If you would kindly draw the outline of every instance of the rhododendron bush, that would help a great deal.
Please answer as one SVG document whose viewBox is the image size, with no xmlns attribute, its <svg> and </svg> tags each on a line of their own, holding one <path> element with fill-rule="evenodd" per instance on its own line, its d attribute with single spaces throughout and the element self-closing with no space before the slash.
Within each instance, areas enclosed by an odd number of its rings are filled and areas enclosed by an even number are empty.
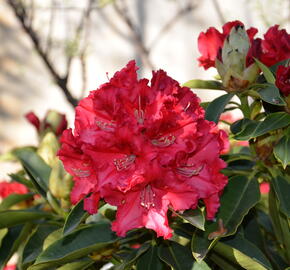
<svg viewBox="0 0 290 270">
<path fill-rule="evenodd" d="M 50 110 L 41 121 L 32 111 L 26 115 L 27 120 L 35 127 L 39 138 L 38 146 L 13 149 L 7 157 L 22 165 L 22 169 L 9 175 L 12 181 L 0 183 L 0 269 L 7 269 L 8 261 L 16 253 L 17 269 L 39 270 L 44 269 L 170 269 L 190 270 L 195 269 L 286 269 L 290 262 L 290 173 L 289 169 L 290 159 L 290 35 L 277 25 L 270 27 L 261 39 L 256 37 L 258 30 L 252 27 L 247 30 L 239 20 L 224 24 L 222 32 L 212 27 L 198 36 L 198 48 L 201 54 L 198 60 L 203 69 L 216 68 L 218 75 L 215 80 L 190 80 L 182 85 L 162 70 L 153 71 L 151 79 L 138 78 L 136 62 L 132 60 L 96 90 L 90 92 L 89 96 L 79 101 L 75 111 L 74 127 L 68 129 L 65 115 Z M 221 90 L 221 95 L 210 102 L 202 103 L 197 95 L 203 89 Z"/>
</svg>

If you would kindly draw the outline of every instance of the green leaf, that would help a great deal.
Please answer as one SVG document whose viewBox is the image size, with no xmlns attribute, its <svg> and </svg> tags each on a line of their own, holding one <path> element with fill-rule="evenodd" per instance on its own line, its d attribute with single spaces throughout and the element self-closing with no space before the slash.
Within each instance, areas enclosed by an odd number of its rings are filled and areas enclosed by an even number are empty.
<svg viewBox="0 0 290 270">
<path fill-rule="evenodd" d="M 275 77 L 269 68 L 257 59 L 255 59 L 256 62 L 259 67 L 262 71 L 265 78 L 268 83 L 275 84 L 275 79 L 276 81 Z"/>
<path fill-rule="evenodd" d="M 83 204 L 83 200 L 82 200 L 79 202 L 73 207 L 66 219 L 63 229 L 63 234 L 66 235 L 68 234 L 78 227 L 78 226 L 88 215 L 88 213 L 83 209 L 84 205 Z"/>
<path fill-rule="evenodd" d="M 220 256 L 224 257 L 230 261 L 239 265 L 245 269 L 250 270 L 261 270 L 272 269 L 271 264 L 261 251 L 256 246 L 246 239 L 239 233 L 233 237 L 227 238 L 222 241 L 217 242 L 213 249 L 213 251 L 218 253 Z"/>
<path fill-rule="evenodd" d="M 83 258 L 74 262 L 66 264 L 56 269 L 59 270 L 83 270 L 88 268 L 88 267 L 94 263 L 94 260 L 91 259 L 87 257 Z"/>
<path fill-rule="evenodd" d="M 193 236 L 191 245 L 193 256 L 199 261 L 203 259 L 214 244 L 216 239 L 234 234 L 245 216 L 249 211 L 260 199 L 259 183 L 254 179 L 249 179 L 244 176 L 237 176 L 230 178 L 229 182 L 224 191 L 220 201 L 221 206 L 216 217 L 217 222 L 210 222 L 206 223 L 206 232 L 197 231 Z M 214 239 L 214 241 L 210 240 Z"/>
<path fill-rule="evenodd" d="M 159 258 L 172 268 L 172 269 L 177 270 L 191 270 L 194 264 L 194 260 L 190 251 L 189 248 L 188 248 L 177 243 L 172 241 L 167 241 L 167 242 L 160 246 L 159 247 Z"/>
<path fill-rule="evenodd" d="M 109 224 L 91 224 L 77 230 L 72 233 L 61 238 L 53 243 L 44 250 L 39 256 L 34 264 L 27 269 L 31 270 L 50 269 L 54 267 L 52 266 L 57 266 L 74 261 L 75 260 L 84 257 L 90 253 L 112 245 L 116 240 L 116 238 L 112 232 Z"/>
<path fill-rule="evenodd" d="M 279 201 L 281 211 L 289 218 L 290 218 L 290 184 L 286 179 L 281 176 L 278 176 L 272 180 L 273 186 L 276 193 L 277 197 Z M 289 150 L 290 148 L 288 148 L 288 152 Z"/>
<path fill-rule="evenodd" d="M 197 208 L 193 210 L 192 209 L 190 210 L 185 211 L 182 213 L 177 212 L 172 209 L 170 209 L 171 211 L 194 226 L 201 230 L 205 230 L 204 227 L 205 222 L 204 209 Z"/>
<path fill-rule="evenodd" d="M 256 137 L 263 135 L 269 132 L 289 125 L 290 123 L 290 114 L 282 112 L 277 112 L 269 115 L 263 120 L 265 121 L 254 121 L 250 120 L 246 121 L 244 125 L 241 127 L 241 131 L 237 133 L 234 137 L 235 139 L 240 140 L 249 140 Z"/>
<path fill-rule="evenodd" d="M 235 94 L 230 93 L 221 96 L 212 101 L 209 105 L 206 110 L 205 117 L 206 120 L 212 121 L 216 123 L 218 123 L 221 113 L 223 112 L 226 105 L 227 105 L 234 95 Z"/>
<path fill-rule="evenodd" d="M 196 261 L 194 264 L 194 265 L 192 269 L 193 270 L 211 270 L 211 269 L 204 261 L 198 262 Z"/>
<path fill-rule="evenodd" d="M 115 267 L 116 269 L 117 270 L 127 270 L 132 269 L 133 264 L 135 263 L 138 258 L 150 248 L 150 244 L 148 243 L 146 243 L 141 246 L 141 247 L 137 249 L 133 249 L 132 252 L 129 253 L 123 261 L 123 262 Z"/>
<path fill-rule="evenodd" d="M 39 191 L 42 196 L 46 197 L 46 193 L 48 189 L 50 172 L 51 172 L 51 169 L 36 152 L 32 149 L 28 147 L 23 148 L 17 149 L 13 152 L 20 161 L 22 164 L 24 168 L 30 177 L 35 187 Z"/>
<path fill-rule="evenodd" d="M 281 138 L 277 144 L 278 145 L 275 145 L 273 153 L 274 153 L 275 157 L 282 165 L 285 170 L 290 163 L 290 141 L 290 135 L 286 134 Z"/>
<path fill-rule="evenodd" d="M 223 90 L 223 86 L 221 82 L 213 80 L 204 80 L 194 79 L 196 80 L 191 80 L 183 84 L 183 86 L 195 89 L 208 89 L 219 90 Z"/>
<path fill-rule="evenodd" d="M 7 233 L 8 233 L 8 229 L 6 228 L 2 229 L 0 229 L 0 248 L 2 244 L 2 241 Z"/>
<path fill-rule="evenodd" d="M 231 235 L 236 232 L 238 227 L 241 223 L 244 217 L 255 204 L 259 202 L 260 198 L 259 184 L 256 179 L 250 179 L 244 176 L 235 176 L 230 179 L 228 184 L 225 189 L 220 202 L 221 206 L 217 215 L 217 220 L 221 219 L 223 221 L 223 225 L 227 231 L 225 235 Z"/>
<path fill-rule="evenodd" d="M 139 249 L 135 249 L 130 252 L 128 256 L 125 258 L 123 262 L 115 267 L 116 270 L 127 270 L 132 269 L 133 264 L 135 263 L 137 259 L 149 249 L 151 245 L 148 243 L 144 243 Z"/>
<path fill-rule="evenodd" d="M 241 270 L 241 267 L 232 263 L 223 257 L 219 255 L 218 254 L 213 252 L 209 256 L 210 260 L 212 261 L 220 267 L 219 269 L 226 270 Z"/>
<path fill-rule="evenodd" d="M 23 201 L 25 201 L 33 197 L 33 194 L 29 193 L 27 194 L 12 194 L 3 199 L 3 200 L 0 205 L 0 211 L 7 210 L 14 205 L 19 203 Z"/>
<path fill-rule="evenodd" d="M 51 217 L 51 214 L 42 211 L 36 210 L 8 210 L 0 212 L 0 228 L 10 227 L 32 221 L 44 218 Z"/>
<path fill-rule="evenodd" d="M 162 270 L 163 268 L 163 262 L 159 259 L 158 254 L 158 250 L 157 246 L 151 246 L 145 253 L 141 255 L 137 262 L 137 270 Z"/>
<path fill-rule="evenodd" d="M 4 266 L 5 266 L 7 262 L 11 257 L 13 254 L 14 249 L 15 251 L 15 247 L 14 243 L 18 240 L 17 239 L 20 235 L 21 232 L 23 228 L 23 226 L 18 226 L 10 228 L 2 240 L 2 243 L 0 249 L 0 269 L 2 270 Z"/>
<path fill-rule="evenodd" d="M 8 231 L 2 240 L 2 243 L 0 249 L 0 269 L 2 270 L 3 268 L 14 254 L 22 243 L 25 242 L 26 239 L 30 233 L 32 228 L 32 224 L 25 224 L 24 226 L 22 225 L 16 226 L 8 229 Z"/>
<path fill-rule="evenodd" d="M 63 234 L 62 233 L 62 228 L 60 228 L 52 232 L 44 239 L 43 246 L 43 250 L 47 249 L 49 246 L 61 238 L 62 238 Z"/>
<path fill-rule="evenodd" d="M 51 232 L 56 230 L 58 227 L 54 225 L 50 225 L 44 224 L 38 226 L 31 235 L 28 241 L 25 245 L 23 252 L 22 259 L 22 263 L 25 269 L 27 268 L 26 266 L 36 260 L 37 257 L 41 252 L 43 248 L 43 243 L 45 239 Z"/>
<path fill-rule="evenodd" d="M 275 192 L 274 193 L 274 188 L 272 184 L 270 189 L 269 196 L 269 212 L 274 230 L 275 234 L 275 237 L 279 243 L 279 244 L 281 248 L 281 255 L 284 255 L 284 260 L 289 262 L 290 260 L 290 233 L 289 218 L 280 211 L 278 203 L 278 199 Z"/>
<path fill-rule="evenodd" d="M 30 189 L 34 189 L 34 187 L 30 180 L 25 178 L 22 173 L 12 174 L 14 173 L 8 175 L 15 181 L 24 185 Z"/>
<path fill-rule="evenodd" d="M 281 106 L 285 106 L 286 104 L 282 97 L 281 96 L 279 90 L 275 85 L 271 84 L 267 84 L 266 87 L 259 90 L 256 92 L 260 95 L 261 99 L 268 103 L 275 105 Z"/>
</svg>

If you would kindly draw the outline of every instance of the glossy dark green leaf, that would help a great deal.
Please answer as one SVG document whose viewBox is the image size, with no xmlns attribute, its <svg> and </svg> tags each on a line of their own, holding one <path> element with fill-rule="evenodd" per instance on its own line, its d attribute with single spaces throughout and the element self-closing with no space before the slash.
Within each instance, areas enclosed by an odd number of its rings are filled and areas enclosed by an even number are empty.
<svg viewBox="0 0 290 270">
<path fill-rule="evenodd" d="M 281 176 L 278 176 L 272 180 L 273 186 L 279 202 L 279 206 L 281 211 L 289 218 L 290 218 L 290 185 L 289 181 Z M 290 147 L 288 150 L 289 151 Z"/>
<path fill-rule="evenodd" d="M 199 261 L 203 259 L 214 244 L 216 242 L 211 240 L 234 234 L 245 216 L 249 211 L 260 199 L 259 183 L 254 179 L 249 179 L 244 176 L 237 176 L 230 178 L 229 182 L 224 191 L 220 201 L 221 205 L 216 218 L 217 222 L 206 222 L 206 232 L 197 231 L 193 236 L 191 246 L 194 257 Z"/>
<path fill-rule="evenodd" d="M 226 259 L 226 258 L 221 256 L 218 254 L 214 252 L 212 252 L 209 256 L 210 260 L 212 261 L 219 266 L 219 269 L 224 270 L 241 270 L 241 267 L 238 265 L 234 264 Z"/>
<path fill-rule="evenodd" d="M 279 141 L 277 145 L 274 147 L 274 151 L 273 152 L 276 158 L 282 165 L 284 169 L 290 164 L 290 136 L 289 134 L 285 134 Z"/>
<path fill-rule="evenodd" d="M 238 233 L 233 237 L 223 239 L 223 241 L 220 241 L 214 246 L 213 251 L 218 253 L 220 256 L 224 257 L 230 261 L 239 265 L 245 269 L 250 270 L 262 270 L 273 269 L 270 263 L 263 253 L 262 253 L 260 249 L 253 244 L 242 236 L 242 235 Z"/>
<path fill-rule="evenodd" d="M 216 123 L 218 123 L 221 113 L 223 112 L 226 105 L 227 105 L 234 95 L 235 94 L 229 93 L 231 94 L 226 94 L 219 97 L 212 101 L 209 105 L 206 110 L 205 117 L 206 120 L 212 121 Z"/>
<path fill-rule="evenodd" d="M 167 241 L 167 242 L 160 246 L 158 251 L 160 259 L 163 261 L 173 269 L 176 270 L 191 270 L 194 264 L 194 260 L 191 253 L 189 248 L 172 241 Z"/>
<path fill-rule="evenodd" d="M 90 253 L 112 245 L 116 240 L 116 238 L 113 233 L 109 224 L 90 224 L 75 231 L 70 234 L 63 237 L 53 243 L 44 250 L 38 257 L 34 265 L 31 266 L 27 269 L 32 270 L 49 269 L 55 266 L 62 265 L 83 257 Z"/>
<path fill-rule="evenodd" d="M 175 214 L 179 216 L 194 226 L 201 230 L 204 230 L 205 218 L 204 214 L 204 210 L 201 210 L 200 208 L 196 208 L 198 209 L 184 211 L 183 213 L 175 212 L 177 211 L 172 210 Z"/>
<path fill-rule="evenodd" d="M 281 106 L 285 106 L 286 104 L 282 97 L 281 97 L 279 89 L 273 84 L 267 84 L 266 87 L 259 90 L 256 92 L 260 95 L 261 99 L 268 103 L 275 105 Z"/>
<path fill-rule="evenodd" d="M 8 209 L 14 205 L 24 201 L 32 198 L 33 196 L 33 194 L 29 193 L 31 194 L 12 194 L 3 199 L 3 200 L 0 205 L 0 211 L 8 210 Z"/>
<path fill-rule="evenodd" d="M 137 270 L 162 270 L 163 268 L 163 263 L 159 258 L 158 254 L 158 250 L 157 246 L 151 246 L 143 255 L 138 258 L 137 263 Z"/>
<path fill-rule="evenodd" d="M 183 84 L 183 86 L 188 87 L 194 89 L 205 89 L 222 90 L 223 88 L 222 83 L 218 81 L 210 80 L 204 80 L 194 79 L 196 80 L 191 80 Z"/>
<path fill-rule="evenodd" d="M 7 233 L 8 233 L 8 228 L 2 228 L 4 229 L 0 229 L 0 248 L 2 244 L 2 241 Z"/>
<path fill-rule="evenodd" d="M 8 175 L 15 181 L 24 185 L 30 189 L 34 189 L 34 187 L 30 180 L 24 177 L 22 173 L 12 174 L 14 173 Z"/>
<path fill-rule="evenodd" d="M 26 171 L 30 177 L 35 187 L 44 197 L 46 197 L 46 193 L 48 189 L 49 182 L 49 178 L 51 171 L 51 169 L 36 152 L 32 149 L 28 147 L 24 147 L 26 148 L 21 148 L 17 149 L 13 152 L 18 159 L 19 159 L 23 166 Z"/>
<path fill-rule="evenodd" d="M 244 126 L 242 126 L 241 131 L 234 136 L 235 139 L 240 140 L 248 140 L 265 134 L 269 132 L 289 125 L 290 123 L 290 114 L 283 112 L 277 112 L 269 115 L 262 121 L 250 121 L 246 122 Z"/>
<path fill-rule="evenodd" d="M 259 67 L 262 71 L 265 78 L 268 83 L 275 84 L 275 77 L 270 69 L 265 65 L 261 62 L 259 60 L 255 59 L 256 62 Z"/>
<path fill-rule="evenodd" d="M 51 217 L 51 214 L 42 211 L 36 210 L 8 210 L 0 212 L 0 228 L 1 228 L 9 227 L 40 219 Z"/>
<path fill-rule="evenodd" d="M 203 261 L 199 262 L 196 261 L 193 266 L 192 270 L 211 270 L 211 268 L 206 264 L 207 263 Z"/>
<path fill-rule="evenodd" d="M 84 207 L 83 200 L 80 201 L 80 202 L 73 207 L 66 219 L 63 230 L 63 234 L 66 235 L 73 231 L 73 230 L 77 228 L 77 227 L 88 215 L 88 213 L 82 208 Z"/>
<path fill-rule="evenodd" d="M 58 227 L 54 225 L 50 225 L 44 224 L 38 226 L 31 235 L 29 239 L 24 248 L 22 258 L 22 264 L 25 266 L 31 263 L 36 260 L 37 257 L 41 252 L 43 248 L 43 243 L 45 239 L 51 232 L 56 230 Z"/>
<path fill-rule="evenodd" d="M 9 228 L 8 231 L 2 240 L 2 243 L 0 249 L 0 269 L 2 270 L 3 268 L 14 254 L 22 243 L 24 242 L 30 233 L 32 226 L 31 224 L 27 224 L 25 225 L 20 225 L 13 227 Z"/>
<path fill-rule="evenodd" d="M 249 179 L 244 176 L 235 176 L 230 179 L 228 184 L 225 189 L 220 201 L 221 205 L 217 215 L 217 220 L 221 219 L 223 221 L 223 225 L 227 231 L 225 235 L 230 235 L 235 233 L 238 227 L 241 223 L 244 217 L 255 204 L 260 201 L 260 196 L 259 185 L 256 179 Z"/>
<path fill-rule="evenodd" d="M 255 208 L 252 208 L 248 215 L 245 218 L 242 224 L 243 228 L 244 238 L 251 242 L 261 250 L 265 249 L 264 248 L 264 236 L 262 233 L 262 232 L 259 222 L 258 224 L 258 220 L 257 216 L 258 216 L 257 212 Z"/>
<path fill-rule="evenodd" d="M 115 267 L 116 270 L 128 270 L 132 269 L 133 264 L 135 263 L 137 259 L 149 249 L 151 245 L 148 243 L 144 243 L 139 249 L 135 249 L 130 252 L 123 261 L 123 262 Z"/>
<path fill-rule="evenodd" d="M 269 212 L 274 230 L 276 240 L 282 248 L 280 254 L 283 256 L 285 261 L 289 261 L 290 255 L 290 232 L 289 219 L 285 214 L 280 211 L 279 206 L 279 202 L 275 192 L 272 184 L 270 189 L 269 196 Z"/>
<path fill-rule="evenodd" d="M 64 265 L 56 269 L 59 270 L 82 270 L 86 269 L 95 262 L 94 261 L 88 257 L 81 259 Z"/>
</svg>

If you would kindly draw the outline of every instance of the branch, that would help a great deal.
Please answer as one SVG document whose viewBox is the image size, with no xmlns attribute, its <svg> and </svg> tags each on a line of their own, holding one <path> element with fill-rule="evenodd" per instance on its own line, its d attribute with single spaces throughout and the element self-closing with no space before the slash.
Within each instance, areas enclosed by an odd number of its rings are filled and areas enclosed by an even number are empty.
<svg viewBox="0 0 290 270">
<path fill-rule="evenodd" d="M 6 0 L 8 4 L 9 5 L 10 5 L 21 25 L 23 29 L 30 38 L 37 52 L 45 64 L 52 76 L 57 85 L 60 87 L 65 96 L 67 100 L 72 106 L 76 106 L 78 102 L 78 100 L 73 97 L 70 92 L 67 85 L 67 78 L 59 75 L 52 64 L 47 55 L 40 45 L 40 42 L 38 37 L 36 33 L 29 24 L 27 24 L 28 17 L 25 9 L 21 2 L 16 0 Z"/>
<path fill-rule="evenodd" d="M 154 39 L 149 47 L 150 49 L 150 51 L 154 48 L 161 39 L 161 37 L 167 33 L 174 25 L 176 22 L 188 13 L 192 11 L 196 6 L 192 3 L 188 3 L 185 7 L 178 10 L 176 14 L 170 19 L 168 21 L 161 29 Z"/>
<path fill-rule="evenodd" d="M 123 0 L 123 5 L 122 7 L 118 6 L 116 2 L 115 1 L 113 5 L 115 10 L 128 27 L 130 31 L 136 48 L 139 53 L 144 64 L 148 66 L 151 69 L 155 69 L 154 66 L 151 61 L 149 56 L 150 52 L 149 51 L 145 46 L 143 42 L 143 38 L 142 37 L 138 31 L 131 18 L 129 17 L 127 9 Z"/>
<path fill-rule="evenodd" d="M 218 0 L 212 0 L 213 2 L 213 4 L 215 8 L 218 15 L 219 19 L 222 24 L 222 25 L 226 23 L 226 21 L 223 14 L 218 2 Z"/>
</svg>

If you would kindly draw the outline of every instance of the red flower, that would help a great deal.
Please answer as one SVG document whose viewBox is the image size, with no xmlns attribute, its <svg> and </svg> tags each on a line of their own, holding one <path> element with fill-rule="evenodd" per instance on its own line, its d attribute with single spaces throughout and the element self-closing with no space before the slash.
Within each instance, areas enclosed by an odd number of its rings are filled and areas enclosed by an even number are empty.
<svg viewBox="0 0 290 270">
<path fill-rule="evenodd" d="M 270 66 L 274 65 L 274 64 L 279 62 L 290 58 L 290 33 L 289 35 L 285 29 L 278 30 L 279 26 L 275 24 L 275 26 L 270 27 L 264 36 L 264 40 L 261 41 L 262 54 L 260 59 L 265 65 Z"/>
<path fill-rule="evenodd" d="M 221 62 L 221 50 L 223 46 L 224 41 L 230 33 L 231 29 L 238 26 L 244 26 L 242 22 L 238 21 L 227 22 L 223 27 L 223 31 L 221 34 L 215 27 L 210 27 L 205 33 L 201 32 L 198 38 L 198 48 L 202 56 L 198 59 L 199 65 L 204 67 L 205 70 L 211 67 L 215 67 L 215 61 L 217 57 Z M 248 53 L 247 62 L 247 67 L 253 62 L 252 57 L 257 57 L 259 42 L 254 41 L 253 39 L 258 30 L 255 28 L 250 27 L 247 31 L 248 36 L 252 44 L 252 45 Z"/>
<path fill-rule="evenodd" d="M 285 97 L 288 97 L 286 96 L 290 95 L 290 66 L 286 67 L 281 65 L 280 67 L 279 65 L 276 74 L 276 81 L 275 83 L 277 87 L 278 87 Z"/>
<path fill-rule="evenodd" d="M 264 182 L 260 184 L 260 193 L 263 194 L 268 194 L 270 190 L 270 184 L 268 182 Z"/>
<path fill-rule="evenodd" d="M 26 119 L 35 127 L 38 132 L 40 129 L 40 121 L 38 117 L 36 116 L 34 112 L 30 112 L 26 114 L 25 115 Z"/>
<path fill-rule="evenodd" d="M 24 194 L 28 193 L 28 189 L 22 184 L 15 182 L 0 182 L 0 198 L 5 198 L 10 195 L 13 194 Z"/>
<path fill-rule="evenodd" d="M 72 194 L 73 203 L 91 193 L 86 203 L 88 212 L 93 213 L 97 212 L 97 202 L 100 197 L 112 205 L 118 206 L 116 218 L 111 228 L 123 237 L 129 229 L 144 227 L 155 230 L 158 236 L 169 238 L 173 235 L 168 223 L 167 216 L 168 207 L 172 207 L 176 212 L 196 207 L 199 199 L 203 200 L 207 209 L 207 218 L 212 220 L 219 206 L 219 196 L 227 182 L 227 178 L 219 172 L 226 164 L 218 157 L 227 145 L 227 135 L 222 131 L 218 130 L 215 124 L 204 119 L 204 112 L 199 103 L 199 99 L 187 87 L 182 87 L 162 70 L 154 72 L 150 85 L 146 79 L 137 80 L 135 61 L 131 61 L 125 68 L 115 74 L 112 79 L 81 101 L 76 109 L 75 129 L 73 133 L 69 130 L 65 131 L 61 139 L 62 145 L 59 155 L 67 171 L 74 176 L 75 185 Z"/>
<path fill-rule="evenodd" d="M 16 269 L 16 265 L 14 264 L 12 265 L 6 265 L 4 268 L 4 270 L 15 270 Z"/>
</svg>

